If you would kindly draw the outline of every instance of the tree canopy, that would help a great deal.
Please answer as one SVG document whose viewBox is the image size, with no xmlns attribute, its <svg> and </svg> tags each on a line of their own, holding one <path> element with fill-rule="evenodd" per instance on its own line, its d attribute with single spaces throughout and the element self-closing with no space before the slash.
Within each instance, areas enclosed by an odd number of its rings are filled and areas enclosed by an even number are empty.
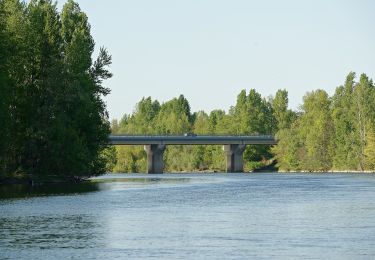
<svg viewBox="0 0 375 260">
<path fill-rule="evenodd" d="M 278 90 L 274 96 L 266 98 L 254 89 L 243 90 L 238 94 L 235 104 L 226 111 L 222 110 L 192 112 L 189 101 L 182 95 L 162 103 L 147 96 L 137 103 L 133 113 L 124 115 L 120 120 L 114 120 L 109 125 L 106 105 L 102 98 L 111 92 L 104 85 L 105 80 L 113 76 L 107 67 L 111 64 L 111 57 L 105 49 L 100 47 L 97 58 L 93 59 L 95 44 L 87 16 L 73 0 L 68 0 L 59 12 L 53 0 L 32 0 L 27 3 L 19 0 L 0 0 L 0 179 L 12 176 L 57 176 L 64 177 L 97 175 L 109 170 L 129 172 L 145 172 L 146 155 L 142 147 L 136 146 L 109 148 L 106 141 L 110 132 L 117 134 L 180 134 L 189 133 L 217 135 L 229 134 L 234 135 L 273 134 L 278 140 L 278 144 L 273 147 L 259 145 L 247 146 L 244 153 L 245 171 L 261 167 L 276 161 L 279 169 L 288 171 L 375 170 L 375 93 L 373 81 L 365 73 L 358 77 L 351 71 L 342 85 L 337 87 L 333 96 L 320 89 L 305 94 L 301 108 L 293 112 L 288 106 L 288 90 Z M 165 154 L 167 171 L 223 170 L 225 161 L 222 146 L 169 146 Z"/>
<path fill-rule="evenodd" d="M 106 168 L 106 159 L 102 156 L 110 130 L 106 108 L 102 98 L 110 92 L 103 85 L 103 81 L 113 75 L 106 69 L 111 63 L 111 57 L 103 47 L 94 62 L 92 56 L 95 44 L 91 34 L 87 16 L 74 1 L 68 0 L 60 13 L 52 0 L 32 0 L 27 4 L 18 0 L 0 0 L 0 130 L 0 144 L 0 174 L 7 177 L 16 174 L 31 176 L 88 176 L 103 173 Z"/>
<path fill-rule="evenodd" d="M 373 82 L 364 73 L 357 83 L 355 72 L 350 72 L 347 76 L 344 84 L 336 88 L 335 94 L 331 97 L 323 90 L 316 90 L 305 95 L 301 109 L 294 118 L 291 125 L 277 131 L 278 144 L 273 150 L 281 170 L 291 170 L 322 171 L 333 170 L 337 171 L 344 170 L 374 171 L 375 147 L 374 138 L 375 106 L 375 90 Z"/>
<path fill-rule="evenodd" d="M 227 134 L 236 135 L 271 134 L 276 136 L 278 144 L 273 147 L 259 145 L 248 146 L 244 152 L 245 170 L 251 170 L 265 166 L 276 160 L 279 170 L 290 171 L 369 170 L 375 170 L 375 101 L 374 83 L 364 74 L 360 75 L 359 83 L 355 81 L 355 72 L 350 72 L 347 77 L 344 85 L 337 87 L 335 94 L 331 97 L 323 90 L 317 90 L 306 93 L 299 110 L 293 111 L 288 106 L 288 90 L 278 90 L 275 95 L 264 99 L 255 89 L 243 90 L 238 94 L 236 102 L 227 112 L 220 110 L 214 110 L 208 114 L 202 110 L 191 114 L 189 103 L 184 96 L 177 97 L 162 104 L 150 97 L 144 98 L 137 104 L 133 113 L 129 115 L 124 115 L 120 121 L 114 120 L 112 124 L 112 133 L 121 134 L 181 134 L 191 132 L 201 135 L 223 135 Z M 168 146 L 165 155 L 166 171 L 184 171 L 203 170 L 220 171 L 224 170 L 224 155 L 221 146 Z M 113 170 L 123 172 L 140 172 L 145 171 L 146 154 L 140 146 L 116 147 L 119 161 Z"/>
</svg>

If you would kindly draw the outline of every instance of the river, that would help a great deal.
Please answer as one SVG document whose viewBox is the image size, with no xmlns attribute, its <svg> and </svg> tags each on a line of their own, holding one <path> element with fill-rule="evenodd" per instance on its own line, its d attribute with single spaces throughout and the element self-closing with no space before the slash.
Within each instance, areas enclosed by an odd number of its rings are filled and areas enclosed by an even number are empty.
<svg viewBox="0 0 375 260">
<path fill-rule="evenodd" d="M 281 259 L 375 259 L 375 174 L 298 174 L 254 173 L 250 174 L 211 174 L 117 175 L 111 174 L 95 178 L 91 182 L 74 185 L 48 185 L 28 187 L 22 186 L 0 187 L 0 259 L 250 259 L 276 258 Z"/>
</svg>

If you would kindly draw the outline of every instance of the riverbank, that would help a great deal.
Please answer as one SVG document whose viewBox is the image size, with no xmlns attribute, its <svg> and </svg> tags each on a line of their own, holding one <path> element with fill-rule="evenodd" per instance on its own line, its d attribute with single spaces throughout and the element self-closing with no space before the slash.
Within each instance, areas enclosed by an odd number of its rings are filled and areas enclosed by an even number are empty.
<svg viewBox="0 0 375 260">
<path fill-rule="evenodd" d="M 340 174 L 349 174 L 353 173 L 364 174 L 374 174 L 375 172 L 375 171 L 367 171 L 349 170 L 336 170 L 318 171 L 309 171 L 305 170 L 297 171 L 287 171 L 279 170 L 278 173 L 297 173 L 295 174 L 301 173 L 310 174 L 308 173 L 316 174 L 320 174 L 318 173 L 325 174 L 335 173 Z"/>
<path fill-rule="evenodd" d="M 32 185 L 49 184 L 71 183 L 79 183 L 87 180 L 88 178 L 79 177 L 75 176 L 36 176 L 38 177 L 27 175 L 17 175 L 15 176 L 11 176 L 0 178 L 0 185 L 5 185 L 26 184 Z"/>
<path fill-rule="evenodd" d="M 0 185 L 18 185 L 16 184 L 28 185 L 35 186 L 33 185 L 54 184 L 75 183 L 79 183 L 89 181 L 89 177 L 65 176 L 66 177 L 56 176 L 49 176 L 39 177 L 23 175 L 16 175 L 16 176 L 0 178 Z M 330 171 L 290 171 L 274 170 L 273 166 L 268 166 L 261 169 L 257 169 L 253 171 L 243 172 L 244 174 L 259 173 L 268 173 L 293 174 L 301 174 L 299 173 L 308 174 L 360 174 L 375 174 L 375 171 L 358 171 L 352 170 L 338 171 L 334 170 Z M 184 171 L 164 172 L 163 174 L 203 174 L 228 174 L 224 171 L 212 170 L 198 170 L 196 171 Z M 115 172 L 111 173 L 106 173 L 102 175 L 111 174 L 125 175 L 136 174 L 147 174 L 145 173 L 136 173 Z"/>
</svg>

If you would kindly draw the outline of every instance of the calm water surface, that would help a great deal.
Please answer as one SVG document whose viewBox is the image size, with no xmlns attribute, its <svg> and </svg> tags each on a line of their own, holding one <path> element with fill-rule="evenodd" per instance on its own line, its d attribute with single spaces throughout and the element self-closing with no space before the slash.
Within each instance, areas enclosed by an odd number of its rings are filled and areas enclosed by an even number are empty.
<svg viewBox="0 0 375 260">
<path fill-rule="evenodd" d="M 96 178 L 90 183 L 75 185 L 64 185 L 0 188 L 0 259 L 214 259 L 282 258 L 287 259 L 375 259 L 375 175 L 357 174 L 214 174 L 114 175 Z"/>
</svg>

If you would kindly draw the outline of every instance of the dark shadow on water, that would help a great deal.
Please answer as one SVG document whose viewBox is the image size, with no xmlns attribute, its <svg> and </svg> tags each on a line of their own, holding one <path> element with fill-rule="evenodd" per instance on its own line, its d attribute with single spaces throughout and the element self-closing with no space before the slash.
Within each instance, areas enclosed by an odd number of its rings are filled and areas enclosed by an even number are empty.
<svg viewBox="0 0 375 260">
<path fill-rule="evenodd" d="M 111 189 L 115 183 L 128 183 L 132 187 L 140 187 L 137 185 L 144 185 L 177 184 L 187 183 L 191 182 L 191 178 L 186 178 L 154 177 L 125 177 L 103 176 L 79 183 L 49 183 L 32 185 L 26 184 L 0 185 L 0 199 L 24 198 L 46 196 L 67 195 L 87 193 Z"/>
<path fill-rule="evenodd" d="M 35 197 L 40 196 L 63 195 L 67 195 L 81 193 L 94 192 L 100 190 L 100 183 L 90 182 L 84 182 L 80 183 L 70 183 L 48 184 L 38 185 L 22 184 L 4 185 L 0 185 L 0 199 L 19 198 Z"/>
</svg>

